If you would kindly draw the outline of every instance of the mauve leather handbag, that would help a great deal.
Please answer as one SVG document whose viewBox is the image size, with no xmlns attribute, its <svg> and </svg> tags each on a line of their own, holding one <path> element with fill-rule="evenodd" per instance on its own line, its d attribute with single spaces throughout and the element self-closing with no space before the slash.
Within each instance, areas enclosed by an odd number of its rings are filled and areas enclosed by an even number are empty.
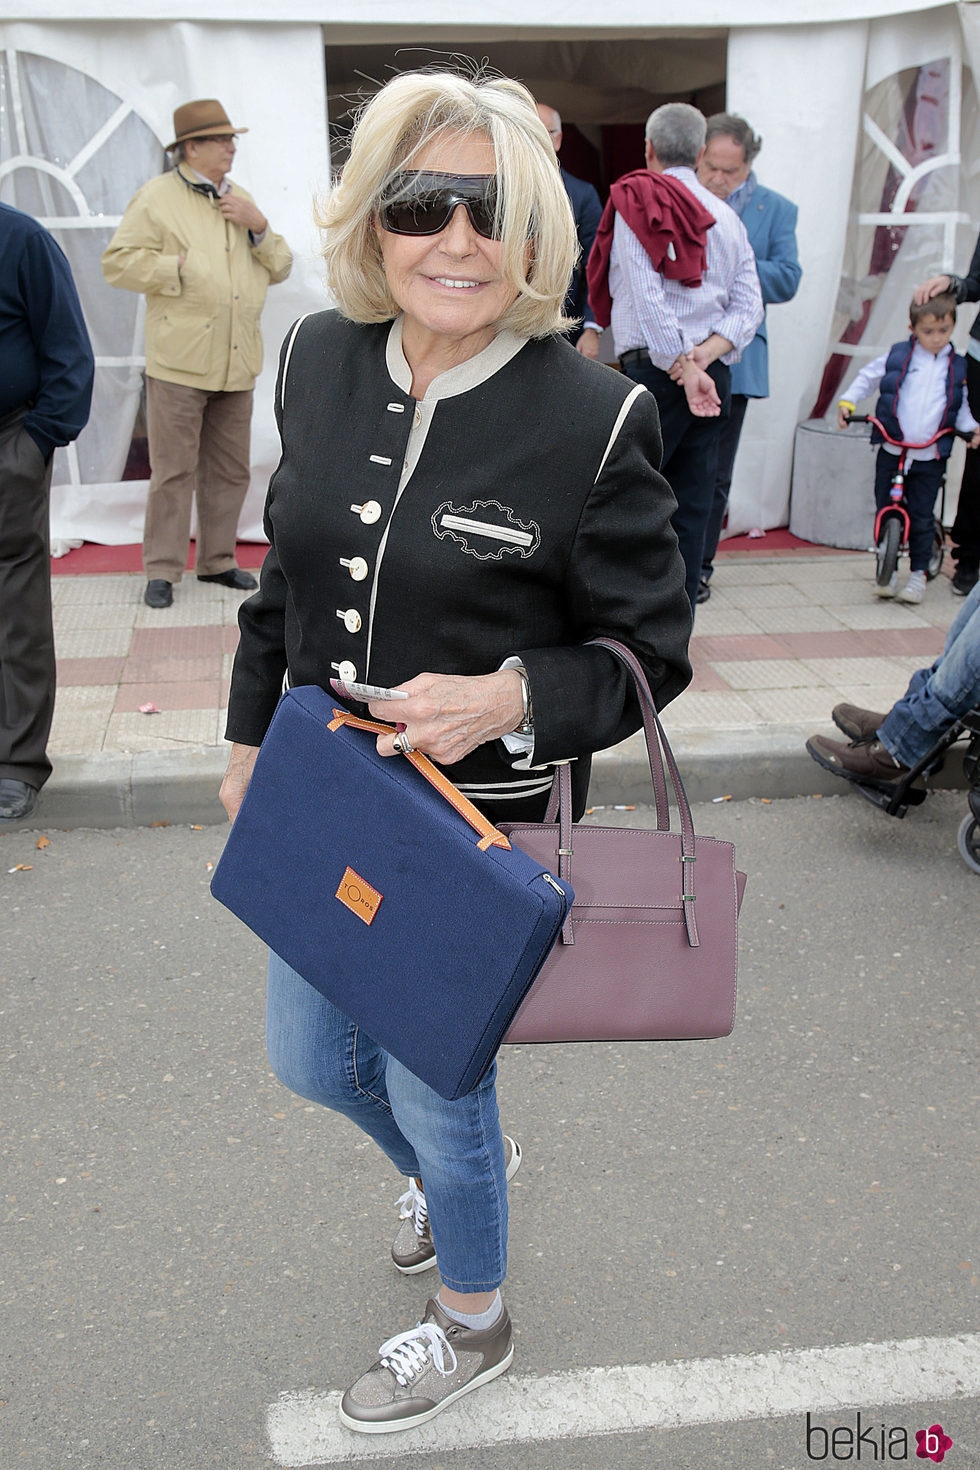
<svg viewBox="0 0 980 1470">
<path fill-rule="evenodd" d="M 560 936 L 503 1039 L 511 1043 L 619 1040 L 676 1040 L 727 1036 L 734 1026 L 737 966 L 737 919 L 746 877 L 735 869 L 733 843 L 696 835 L 685 791 L 641 666 L 629 650 L 612 639 L 591 640 L 617 654 L 632 674 L 640 703 L 656 803 L 656 830 L 608 828 L 572 823 L 569 766 L 560 766 L 544 823 L 500 824 L 514 843 L 574 887 L 575 899 Z M 671 832 L 665 761 L 680 821 L 680 832 Z"/>
</svg>

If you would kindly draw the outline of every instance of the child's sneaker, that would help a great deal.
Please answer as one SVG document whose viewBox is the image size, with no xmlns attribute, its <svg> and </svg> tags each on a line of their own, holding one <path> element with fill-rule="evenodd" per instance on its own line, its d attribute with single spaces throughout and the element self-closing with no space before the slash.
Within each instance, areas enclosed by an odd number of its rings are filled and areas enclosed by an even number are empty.
<svg viewBox="0 0 980 1470">
<path fill-rule="evenodd" d="M 923 601 L 926 593 L 927 578 L 925 571 L 913 571 L 898 596 L 900 601 L 911 604 L 918 604 Z"/>
<path fill-rule="evenodd" d="M 876 596 L 880 598 L 893 598 L 896 596 L 898 584 L 898 573 L 895 571 L 887 584 L 883 585 L 876 582 L 873 589 Z"/>
</svg>

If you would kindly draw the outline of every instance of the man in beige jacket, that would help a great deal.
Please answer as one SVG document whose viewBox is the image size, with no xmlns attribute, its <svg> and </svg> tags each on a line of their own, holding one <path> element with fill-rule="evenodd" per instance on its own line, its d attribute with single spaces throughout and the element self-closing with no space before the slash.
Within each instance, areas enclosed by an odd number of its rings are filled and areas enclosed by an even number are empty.
<svg viewBox="0 0 980 1470">
<path fill-rule="evenodd" d="M 111 285 L 146 294 L 146 370 L 148 438 L 151 474 L 143 541 L 146 605 L 161 609 L 173 603 L 173 584 L 181 579 L 188 555 L 191 508 L 196 489 L 198 518 L 196 569 L 197 579 L 246 590 L 256 587 L 255 579 L 235 565 L 237 523 L 249 484 L 250 438 L 253 388 L 263 360 L 259 321 L 268 285 L 287 278 L 293 259 L 285 240 L 274 232 L 249 194 L 228 178 L 238 132 L 216 99 L 188 102 L 174 112 L 174 168 L 144 185 L 135 195 L 102 259 L 103 274 Z"/>
</svg>

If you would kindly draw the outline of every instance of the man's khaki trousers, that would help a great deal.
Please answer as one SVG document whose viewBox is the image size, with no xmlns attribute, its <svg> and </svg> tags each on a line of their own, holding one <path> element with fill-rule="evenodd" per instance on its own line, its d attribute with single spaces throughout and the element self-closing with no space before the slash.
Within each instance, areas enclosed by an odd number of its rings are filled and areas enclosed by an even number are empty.
<svg viewBox="0 0 980 1470">
<path fill-rule="evenodd" d="M 143 540 L 143 561 L 146 578 L 179 582 L 187 562 L 192 502 L 196 492 L 198 521 L 196 567 L 198 575 L 218 574 L 234 567 L 238 520 L 249 484 L 249 456 L 253 390 L 231 392 L 202 390 L 147 377 L 147 427 L 151 473 Z"/>
</svg>

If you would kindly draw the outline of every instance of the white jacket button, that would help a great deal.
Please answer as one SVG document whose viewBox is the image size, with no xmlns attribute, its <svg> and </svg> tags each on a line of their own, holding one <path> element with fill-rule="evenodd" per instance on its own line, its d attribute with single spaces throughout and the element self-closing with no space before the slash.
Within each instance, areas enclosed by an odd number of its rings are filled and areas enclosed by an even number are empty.
<svg viewBox="0 0 980 1470">
<path fill-rule="evenodd" d="M 350 608 L 345 610 L 337 609 L 337 616 L 343 620 L 346 630 L 354 635 L 360 631 L 362 624 L 361 616 L 355 608 Z"/>
<path fill-rule="evenodd" d="M 356 581 L 361 581 L 365 580 L 368 574 L 368 565 L 365 559 L 361 557 L 356 557 L 352 559 L 340 558 L 340 565 L 348 569 L 350 577 Z"/>
<path fill-rule="evenodd" d="M 361 505 L 352 505 L 350 508 L 353 513 L 358 514 L 362 523 L 370 525 L 375 523 L 380 519 L 382 512 L 381 506 L 377 501 L 371 500 Z"/>
<path fill-rule="evenodd" d="M 345 660 L 337 665 L 337 671 L 340 679 L 345 682 L 357 681 L 357 671 L 356 667 L 352 662 Z"/>
</svg>

